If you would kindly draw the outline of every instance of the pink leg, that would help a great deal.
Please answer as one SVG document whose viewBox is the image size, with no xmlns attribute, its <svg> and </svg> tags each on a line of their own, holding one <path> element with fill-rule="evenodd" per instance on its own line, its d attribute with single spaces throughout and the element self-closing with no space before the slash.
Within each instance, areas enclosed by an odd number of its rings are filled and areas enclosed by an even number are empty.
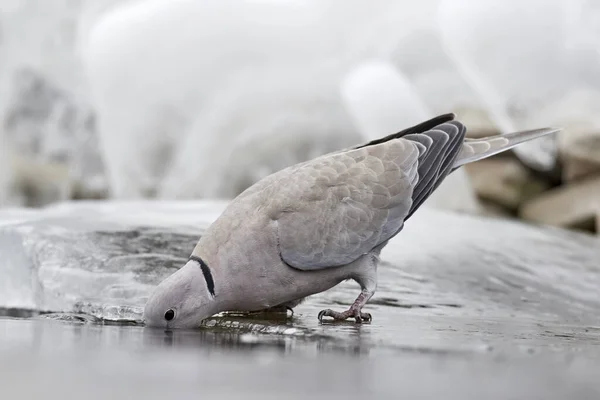
<svg viewBox="0 0 600 400">
<path fill-rule="evenodd" d="M 330 309 L 326 309 L 319 312 L 318 317 L 319 321 L 323 321 L 323 317 L 331 317 L 335 321 L 343 321 L 349 318 L 354 318 L 357 323 L 368 322 L 372 322 L 372 317 L 370 313 L 363 313 L 362 309 L 375 293 L 377 285 L 377 273 L 376 268 L 377 258 L 373 257 L 367 257 L 366 261 L 363 265 L 364 267 L 359 276 L 355 278 L 355 281 L 361 285 L 361 292 L 349 309 L 343 312 L 337 312 Z"/>
<path fill-rule="evenodd" d="M 330 309 L 326 309 L 319 312 L 318 317 L 321 322 L 324 317 L 330 317 L 338 321 L 342 321 L 352 317 L 354 317 L 357 323 L 367 322 L 371 322 L 372 318 L 371 313 L 364 313 L 361 311 L 363 307 L 374 294 L 374 292 L 368 292 L 367 290 L 363 289 L 360 294 L 355 301 L 348 310 L 341 312 L 337 312 Z"/>
</svg>

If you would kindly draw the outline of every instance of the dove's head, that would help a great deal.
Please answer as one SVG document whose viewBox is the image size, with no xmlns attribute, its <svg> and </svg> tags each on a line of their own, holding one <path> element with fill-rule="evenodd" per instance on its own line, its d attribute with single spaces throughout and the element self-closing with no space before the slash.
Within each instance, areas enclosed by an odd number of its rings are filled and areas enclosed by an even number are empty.
<svg viewBox="0 0 600 400">
<path fill-rule="evenodd" d="M 186 265 L 168 277 L 159 284 L 149 298 L 144 309 L 144 320 L 146 325 L 152 327 L 175 328 L 192 328 L 199 327 L 202 320 L 211 316 L 218 312 L 215 300 L 215 290 L 213 276 L 209 267 L 199 258 L 192 256 Z"/>
</svg>

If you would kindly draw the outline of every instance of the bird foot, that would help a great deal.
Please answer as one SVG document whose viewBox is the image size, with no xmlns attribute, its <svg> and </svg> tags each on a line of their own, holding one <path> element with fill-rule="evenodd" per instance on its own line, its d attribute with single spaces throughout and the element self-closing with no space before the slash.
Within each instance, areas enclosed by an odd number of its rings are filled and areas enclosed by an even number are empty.
<svg viewBox="0 0 600 400">
<path fill-rule="evenodd" d="M 372 317 L 370 313 L 363 313 L 359 308 L 351 308 L 346 311 L 342 312 L 337 312 L 330 309 L 326 309 L 319 312 L 318 317 L 319 321 L 322 322 L 324 317 L 331 317 L 335 321 L 344 321 L 350 318 L 354 318 L 357 323 L 370 322 L 372 321 Z"/>
</svg>

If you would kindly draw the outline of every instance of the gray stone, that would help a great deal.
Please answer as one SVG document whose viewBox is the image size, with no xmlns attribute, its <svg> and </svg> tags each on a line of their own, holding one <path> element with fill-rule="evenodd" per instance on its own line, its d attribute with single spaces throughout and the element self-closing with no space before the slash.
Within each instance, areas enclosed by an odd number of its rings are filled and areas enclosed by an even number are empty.
<svg viewBox="0 0 600 400">
<path fill-rule="evenodd" d="M 563 131 L 557 135 L 557 156 L 559 156 L 564 167 L 562 177 L 567 182 L 575 181 L 589 176 L 600 170 L 600 120 L 599 93 L 591 87 L 585 89 L 575 90 L 560 96 L 553 105 L 540 113 L 538 121 L 547 121 L 552 125 L 562 127 Z"/>
<path fill-rule="evenodd" d="M 581 180 L 600 173 L 600 128 L 586 125 L 583 120 L 580 123 L 574 123 L 566 124 L 566 130 L 560 134 L 559 147 L 563 165 L 563 172 L 562 177 L 565 182 L 571 182 Z"/>
<path fill-rule="evenodd" d="M 23 195 L 25 204 L 39 206 L 70 199 L 72 192 L 71 187 L 76 184 L 83 194 L 95 189 L 88 188 L 88 182 L 99 182 L 104 174 L 96 137 L 93 112 L 83 103 L 49 81 L 42 73 L 30 68 L 17 69 L 12 81 L 7 107 L 4 111 L 3 132 L 4 140 L 12 144 L 12 166 L 15 170 L 16 189 Z M 56 185 L 57 179 L 69 181 Z"/>
<path fill-rule="evenodd" d="M 471 138 L 477 138 L 496 135 L 500 133 L 498 126 L 493 122 L 489 115 L 484 109 L 471 107 L 459 106 L 452 110 L 457 115 L 457 119 L 463 122 L 468 127 L 467 136 Z"/>
<path fill-rule="evenodd" d="M 579 158 L 575 156 L 563 156 L 562 179 L 566 184 L 595 176 L 600 175 L 600 162 Z"/>
<path fill-rule="evenodd" d="M 526 220 L 542 224 L 551 225 L 569 228 L 576 228 L 594 230 L 596 226 L 596 221 L 600 207 L 600 178 L 595 177 L 572 183 L 549 191 L 523 204 L 519 211 L 519 216 Z"/>
<path fill-rule="evenodd" d="M 544 183 L 534 178 L 532 175 L 523 165 L 513 158 L 507 157 L 494 157 L 469 164 L 464 167 L 470 176 L 472 184 L 478 196 L 485 200 L 500 206 L 510 211 L 516 211 L 522 203 L 544 191 L 548 187 Z"/>
</svg>

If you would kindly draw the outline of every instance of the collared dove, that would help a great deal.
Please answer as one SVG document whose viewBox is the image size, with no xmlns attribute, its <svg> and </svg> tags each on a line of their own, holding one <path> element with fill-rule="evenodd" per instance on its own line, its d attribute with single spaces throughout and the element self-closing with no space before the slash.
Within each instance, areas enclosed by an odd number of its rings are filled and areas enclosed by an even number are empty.
<svg viewBox="0 0 600 400">
<path fill-rule="evenodd" d="M 371 321 L 371 315 L 361 310 L 376 291 L 379 254 L 390 240 L 401 231 L 405 223 L 440 184 L 448 174 L 467 163 L 479 160 L 509 149 L 523 142 L 556 132 L 561 129 L 546 128 L 476 139 L 465 139 L 466 127 L 452 114 L 444 114 L 397 133 L 363 144 L 331 153 L 283 169 L 260 180 L 236 197 L 200 238 L 187 263 L 159 284 L 148 300 L 144 312 L 144 320 L 148 326 L 172 328 L 197 328 L 205 318 L 224 311 L 257 311 L 278 307 L 293 308 L 308 296 L 328 290 L 345 280 L 353 279 L 361 286 L 361 292 L 348 310 L 341 312 L 325 309 L 318 314 L 319 321 L 328 316 L 338 321 L 353 318 L 358 323 Z"/>
</svg>

